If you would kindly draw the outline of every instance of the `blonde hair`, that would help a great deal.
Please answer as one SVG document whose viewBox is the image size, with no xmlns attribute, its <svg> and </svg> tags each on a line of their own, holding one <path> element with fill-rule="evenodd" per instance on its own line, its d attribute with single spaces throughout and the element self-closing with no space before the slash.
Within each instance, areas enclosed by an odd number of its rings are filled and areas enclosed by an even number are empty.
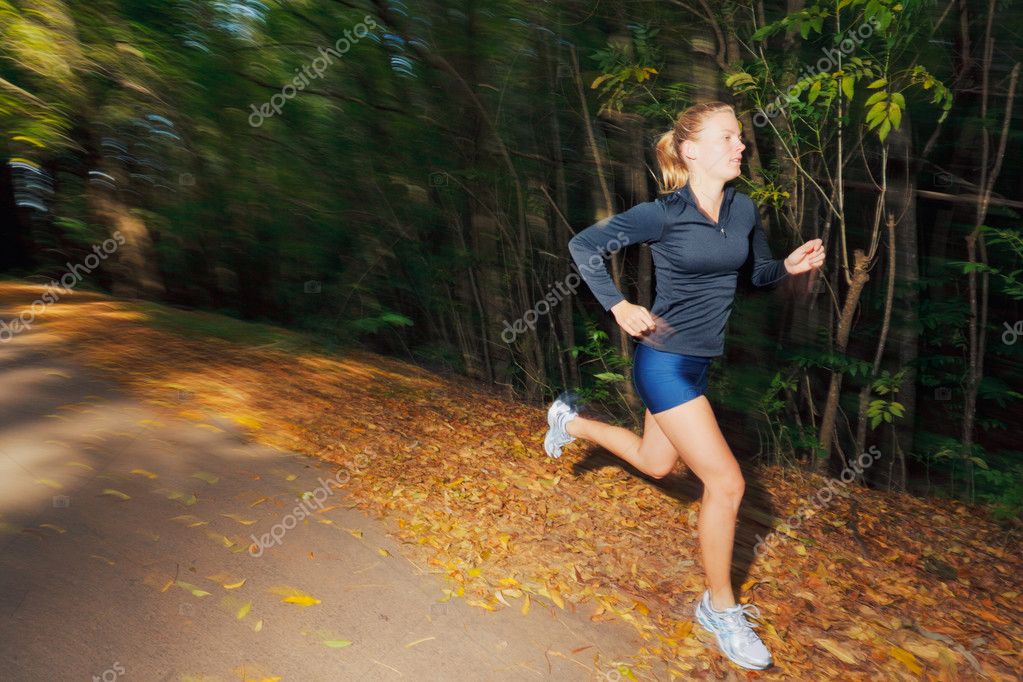
<svg viewBox="0 0 1023 682">
<path fill-rule="evenodd" d="M 735 114 L 734 106 L 720 101 L 711 101 L 690 106 L 679 114 L 672 129 L 660 136 L 655 147 L 656 156 L 662 179 L 660 193 L 672 192 L 685 186 L 689 178 L 690 172 L 680 151 L 683 141 L 693 139 L 702 130 L 704 121 L 707 116 L 722 111 L 730 111 Z"/>
</svg>

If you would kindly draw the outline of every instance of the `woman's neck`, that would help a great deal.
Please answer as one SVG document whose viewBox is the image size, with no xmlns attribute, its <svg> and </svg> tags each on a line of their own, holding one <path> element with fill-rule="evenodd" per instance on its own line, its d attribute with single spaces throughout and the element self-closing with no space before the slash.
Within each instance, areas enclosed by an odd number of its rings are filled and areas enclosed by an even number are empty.
<svg viewBox="0 0 1023 682">
<path fill-rule="evenodd" d="M 724 181 L 703 178 L 691 177 L 689 181 L 693 196 L 697 201 L 700 207 L 715 214 L 720 207 L 723 197 Z"/>
</svg>

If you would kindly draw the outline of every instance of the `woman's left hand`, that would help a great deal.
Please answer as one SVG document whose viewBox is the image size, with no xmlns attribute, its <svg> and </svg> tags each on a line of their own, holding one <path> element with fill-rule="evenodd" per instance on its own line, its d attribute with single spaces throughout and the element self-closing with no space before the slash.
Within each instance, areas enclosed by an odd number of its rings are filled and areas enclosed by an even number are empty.
<svg viewBox="0 0 1023 682">
<path fill-rule="evenodd" d="M 822 267 L 825 257 L 822 240 L 818 238 L 808 241 L 793 251 L 783 262 L 788 273 L 792 275 L 799 274 Z"/>
</svg>

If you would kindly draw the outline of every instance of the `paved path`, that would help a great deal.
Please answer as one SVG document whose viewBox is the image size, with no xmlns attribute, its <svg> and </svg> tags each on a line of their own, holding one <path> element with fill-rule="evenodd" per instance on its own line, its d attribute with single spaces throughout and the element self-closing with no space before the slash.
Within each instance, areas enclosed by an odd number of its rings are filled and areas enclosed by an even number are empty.
<svg viewBox="0 0 1023 682">
<path fill-rule="evenodd" d="M 594 669 L 594 656 L 605 662 L 634 653 L 644 643 L 627 623 L 593 623 L 584 615 L 534 605 L 526 618 L 516 609 L 488 613 L 457 600 L 438 602 L 446 583 L 407 561 L 384 524 L 353 509 L 343 490 L 322 485 L 340 469 L 315 459 L 258 446 L 213 414 L 205 423 L 164 416 L 56 352 L 43 324 L 0 345 L 0 661 L 0 680 L 300 680 L 615 680 Z M 250 540 L 285 522 L 303 491 L 332 490 L 323 507 L 340 506 L 314 516 L 333 523 L 301 520 L 258 558 L 248 554 Z M 321 600 L 309 606 L 286 602 L 270 588 L 290 586 Z M 10 319 L 15 310 L 0 310 L 0 319 Z M 361 529 L 361 540 L 345 529 Z M 210 594 L 197 597 L 190 586 Z"/>
</svg>

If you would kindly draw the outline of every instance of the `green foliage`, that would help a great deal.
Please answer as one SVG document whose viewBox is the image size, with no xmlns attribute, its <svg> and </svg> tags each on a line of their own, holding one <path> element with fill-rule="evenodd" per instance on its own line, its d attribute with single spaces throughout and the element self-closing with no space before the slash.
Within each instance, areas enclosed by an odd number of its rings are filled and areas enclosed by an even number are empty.
<svg viewBox="0 0 1023 682">
<path fill-rule="evenodd" d="M 597 328 L 593 321 L 587 320 L 585 324 L 586 330 L 586 343 L 570 347 L 569 351 L 573 358 L 582 358 L 581 365 L 596 365 L 597 370 L 590 375 L 596 382 L 591 386 L 582 386 L 578 390 L 581 399 L 590 402 L 607 402 L 615 400 L 618 396 L 621 383 L 628 380 L 627 376 L 630 368 L 630 363 L 617 352 L 607 333 Z"/>
<path fill-rule="evenodd" d="M 657 67 L 659 56 L 654 39 L 660 29 L 654 29 L 641 25 L 631 25 L 632 33 L 631 49 L 627 50 L 613 44 L 595 52 L 592 57 L 596 62 L 601 73 L 590 85 L 591 89 L 599 90 L 599 97 L 602 103 L 598 113 L 608 110 L 621 112 L 629 100 L 639 91 L 648 92 L 644 84 L 659 71 Z"/>
<path fill-rule="evenodd" d="M 1019 517 L 1023 512 L 1023 464 L 1017 463 L 1004 470 L 982 468 L 975 473 L 977 482 L 980 489 L 977 493 L 977 498 L 994 506 L 992 514 L 995 519 L 1005 519 Z M 1014 452 L 1014 457 L 1017 461 L 1023 457 L 1023 452 Z"/>
<path fill-rule="evenodd" d="M 872 368 L 872 364 L 862 360 L 837 353 L 823 351 L 805 350 L 790 356 L 790 360 L 800 367 L 805 368 L 817 367 L 828 371 L 844 373 L 850 376 L 859 376 L 864 377 L 868 376 Z"/>
<path fill-rule="evenodd" d="M 349 322 L 350 327 L 358 332 L 367 333 L 377 333 L 383 328 L 388 327 L 413 326 L 413 321 L 406 316 L 390 311 L 382 311 L 382 312 L 369 316 L 358 317 Z"/>
<path fill-rule="evenodd" d="M 867 414 L 871 421 L 871 428 L 875 430 L 882 421 L 892 424 L 896 418 L 901 418 L 905 416 L 905 409 L 903 405 L 895 400 L 876 399 L 869 402 Z M 890 395 L 894 398 L 904 381 L 907 370 L 904 368 L 892 375 L 888 370 L 882 370 L 880 376 L 874 379 L 871 386 L 872 391 L 880 396 Z"/>
<path fill-rule="evenodd" d="M 1023 235 L 1019 230 L 982 225 L 979 229 L 984 236 L 988 245 L 994 247 L 1001 245 L 1005 245 L 1010 253 L 1015 256 L 1017 260 L 1023 261 Z M 1005 294 L 1016 300 L 1023 300 L 1023 282 L 1018 278 L 1023 269 L 1018 268 L 1007 273 L 1002 273 L 1000 269 L 988 267 L 987 271 L 997 275 L 1001 280 Z"/>
<path fill-rule="evenodd" d="M 933 90 L 932 104 L 941 105 L 939 122 L 945 119 L 952 106 L 952 92 L 922 65 L 915 64 L 905 69 L 892 68 L 890 56 L 878 58 L 869 55 L 849 54 L 847 59 L 832 63 L 830 68 L 805 75 L 790 87 L 785 84 L 785 106 L 796 120 L 806 119 L 808 125 L 824 127 L 826 115 L 840 92 L 851 105 L 856 95 L 857 84 L 866 81 L 865 89 L 878 91 L 868 96 L 861 108 L 867 129 L 876 133 L 879 141 L 883 143 L 892 130 L 899 129 L 907 105 L 904 93 L 914 87 L 924 91 Z M 837 7 L 832 3 L 813 4 L 764 26 L 753 34 L 752 40 L 764 40 L 783 30 L 797 29 L 804 41 L 811 41 L 811 34 L 825 36 L 826 27 L 834 29 L 836 12 L 842 15 L 843 33 L 834 32 L 832 44 L 840 45 L 855 33 L 848 27 L 867 26 L 890 55 L 896 47 L 911 40 L 918 30 L 916 12 L 905 16 L 903 3 L 889 0 L 840 0 Z M 764 108 L 767 101 L 772 99 L 769 90 L 778 86 L 757 78 L 745 69 L 726 75 L 725 84 L 737 95 L 744 95 L 753 99 L 757 107 Z M 864 45 L 857 50 L 868 50 Z M 831 54 L 837 54 L 833 46 Z"/>
<path fill-rule="evenodd" d="M 790 193 L 782 189 L 774 182 L 767 182 L 748 191 L 747 193 L 754 202 L 759 206 L 769 206 L 775 209 L 780 209 L 790 197 Z"/>
<path fill-rule="evenodd" d="M 757 412 L 764 416 L 771 437 L 770 442 L 776 464 L 785 462 L 788 455 L 805 452 L 814 458 L 823 458 L 827 456 L 825 449 L 821 446 L 817 429 L 809 425 L 799 426 L 787 422 L 785 409 L 788 395 L 796 395 L 799 389 L 797 376 L 787 377 L 780 372 L 775 372 L 770 383 L 759 396 L 756 405 Z"/>
</svg>

